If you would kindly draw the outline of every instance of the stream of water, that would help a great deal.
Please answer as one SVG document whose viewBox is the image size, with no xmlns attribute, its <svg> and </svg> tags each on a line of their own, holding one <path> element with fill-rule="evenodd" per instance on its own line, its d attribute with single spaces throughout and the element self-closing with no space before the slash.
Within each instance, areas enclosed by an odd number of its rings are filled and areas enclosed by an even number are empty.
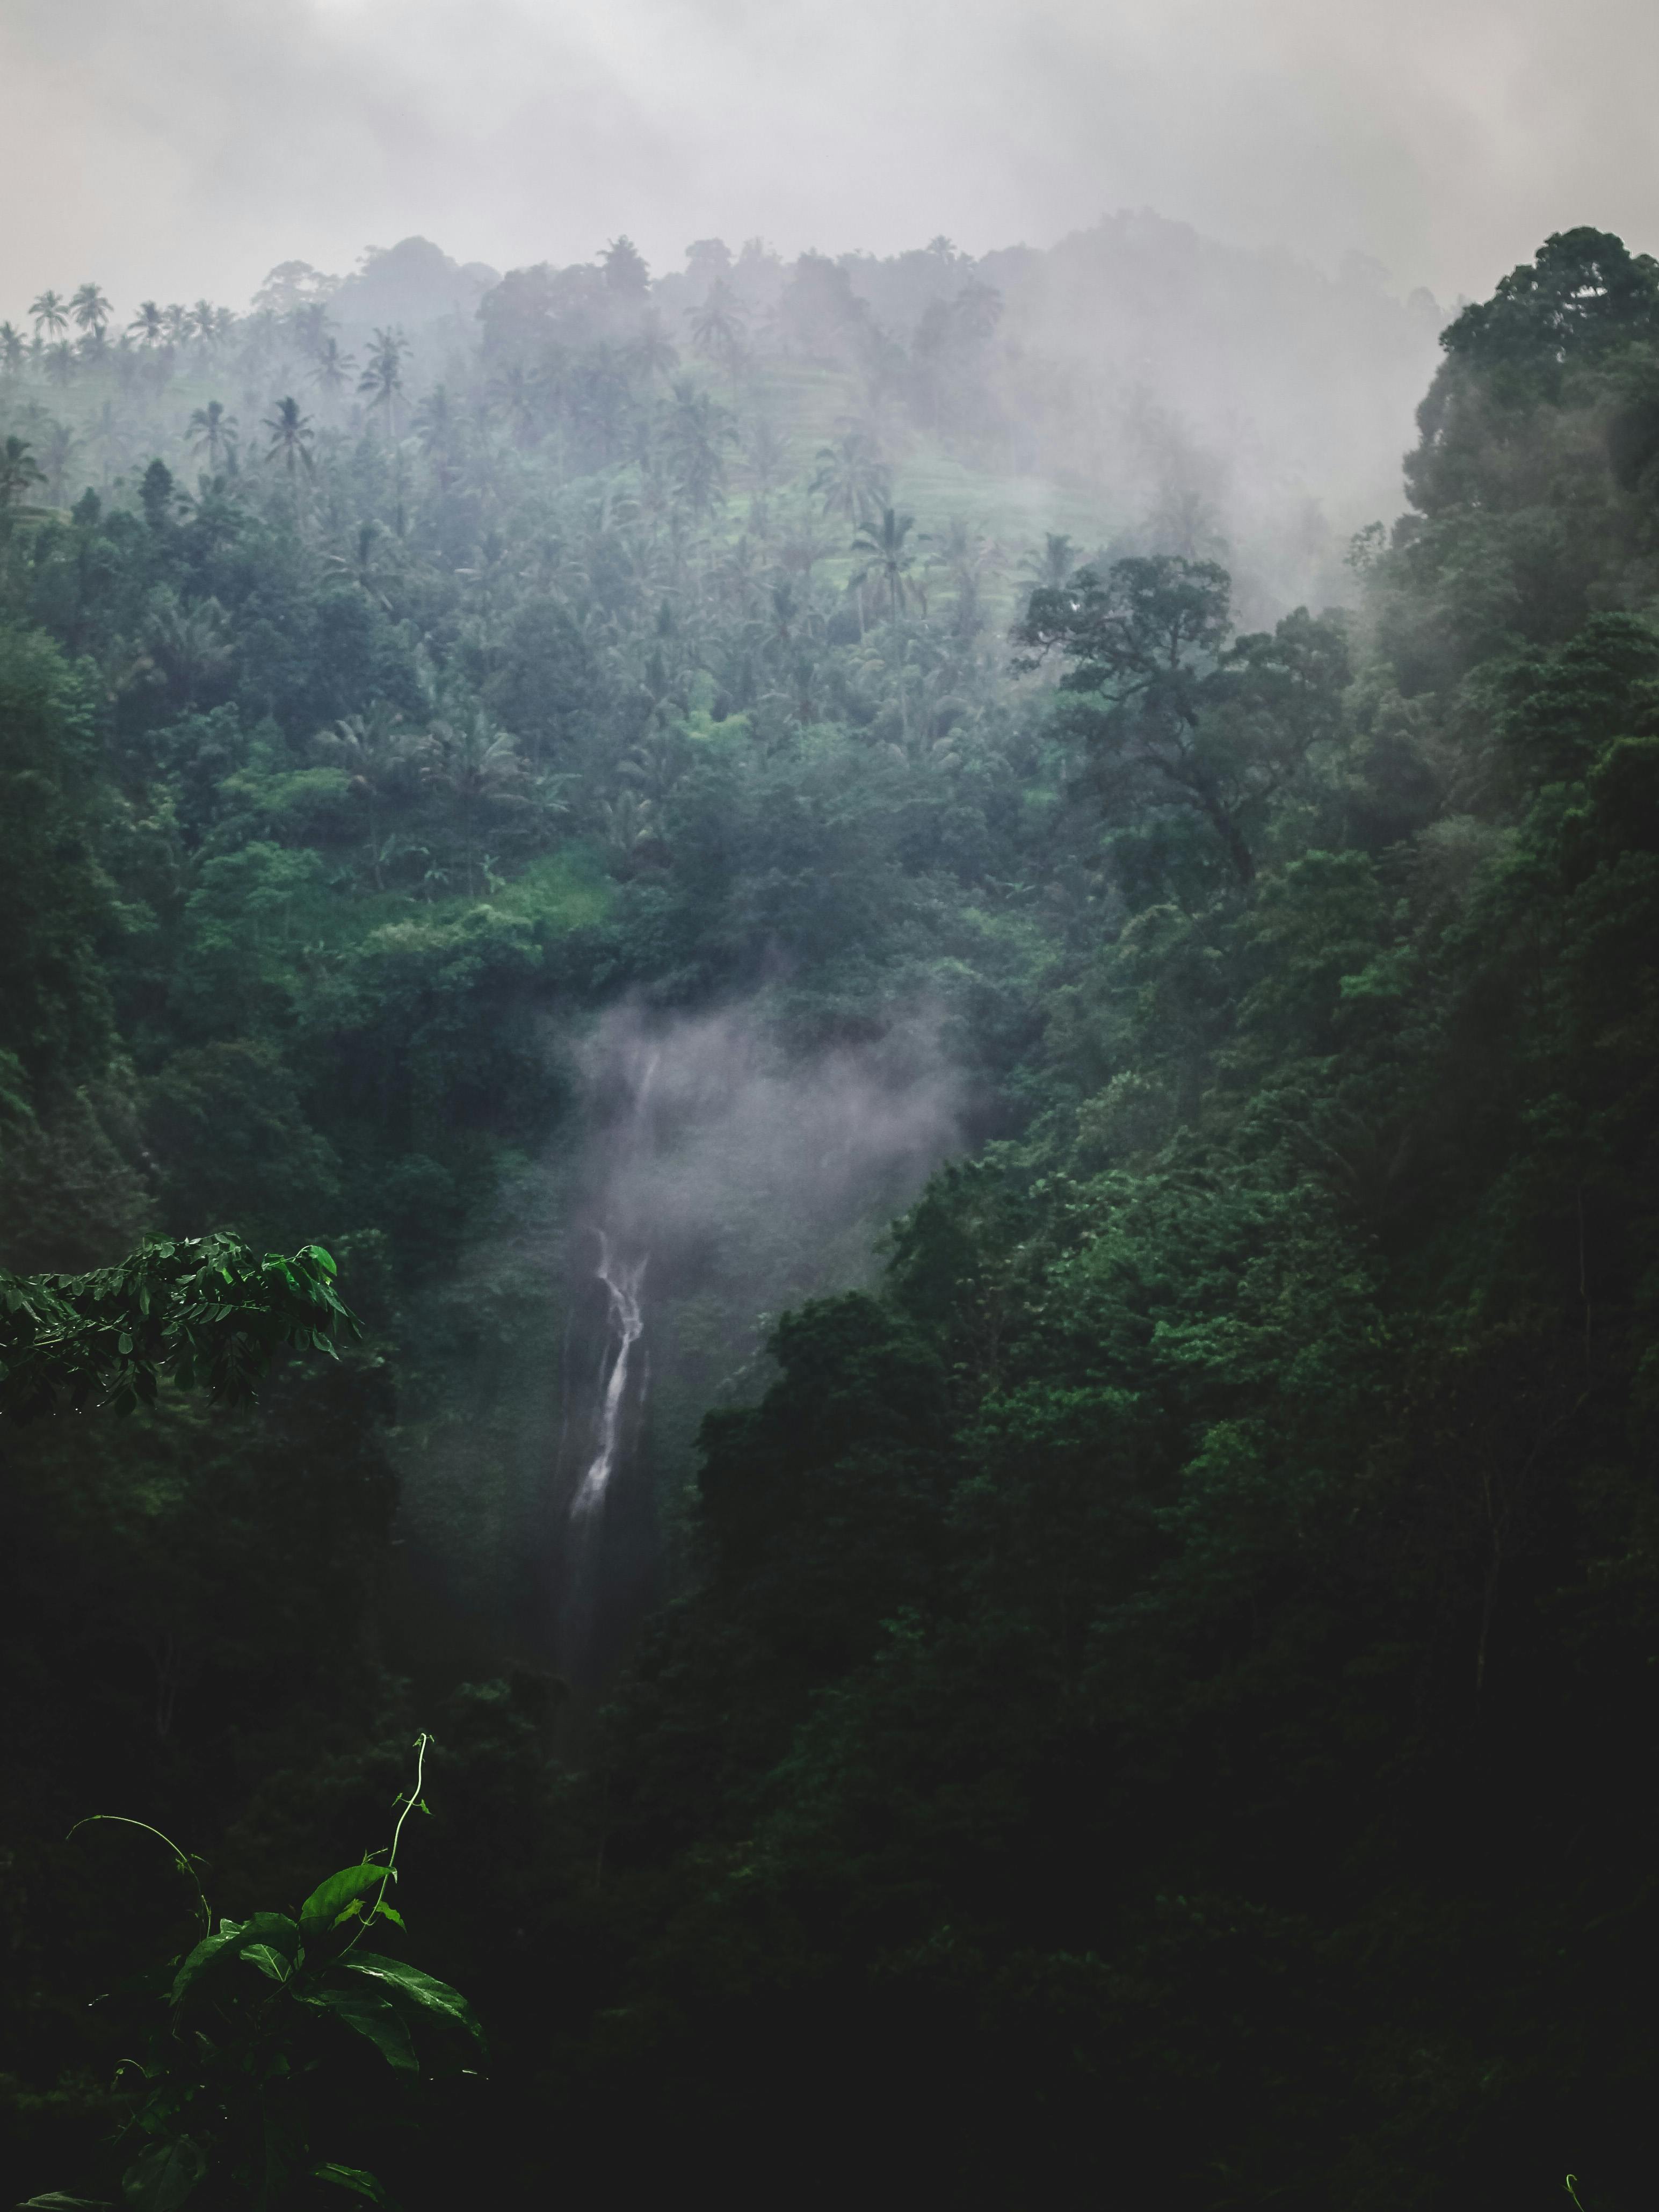
<svg viewBox="0 0 1659 2212">
<path fill-rule="evenodd" d="M 571 1522 L 580 1524 L 600 1511 L 616 1462 L 622 1419 L 627 1396 L 632 1357 L 644 1329 L 640 1294 L 648 1255 L 628 1266 L 615 1256 L 608 1234 L 599 1230 L 597 1279 L 605 1285 L 609 1301 L 610 1335 L 605 1355 L 609 1368 L 600 1406 L 596 1447 L 570 1506 Z"/>
</svg>

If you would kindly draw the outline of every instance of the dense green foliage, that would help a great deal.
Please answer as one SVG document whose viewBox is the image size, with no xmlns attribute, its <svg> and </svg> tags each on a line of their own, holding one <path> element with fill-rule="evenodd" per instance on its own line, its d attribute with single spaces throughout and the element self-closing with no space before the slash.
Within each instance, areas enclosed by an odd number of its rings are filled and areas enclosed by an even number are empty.
<svg viewBox="0 0 1659 2212">
<path fill-rule="evenodd" d="M 769 460 L 736 309 L 709 283 L 696 336 L 708 374 L 673 380 L 635 262 L 516 274 L 484 297 L 479 383 L 404 400 L 388 347 L 361 435 L 271 416 L 271 459 L 181 494 L 166 465 L 66 516 L 8 500 L 0 678 L 14 953 L 0 1000 L 11 1264 L 94 1266 L 136 1226 L 327 1238 L 374 1340 L 315 1373 L 280 1368 L 259 1420 L 160 1395 L 96 1449 L 83 1421 L 6 1439 L 6 1756 L 15 1803 L 17 1997 L 2 2025 L 31 2187 L 94 2140 L 113 2033 L 77 2010 L 127 1934 L 65 1915 L 97 1843 L 55 1839 L 94 1801 L 212 1837 L 234 1911 L 305 1887 L 301 1869 L 359 1855 L 409 1729 L 409 1669 L 434 1706 L 440 1790 L 405 1872 L 442 1972 L 474 1994 L 499 2059 L 489 2118 L 434 2130 L 429 2190 L 519 2197 L 576 2184 L 625 2203 L 689 2183 L 744 2203 L 894 2197 L 1032 2207 L 1141 2193 L 1176 2207 L 1542 2204 L 1571 2168 L 1588 2210 L 1644 2203 L 1654 2037 L 1659 1345 L 1659 271 L 1605 236 L 1571 232 L 1452 325 L 1407 471 L 1413 512 L 1354 542 L 1358 605 L 1234 635 L 1227 574 L 1198 545 L 1034 548 L 1011 674 L 975 539 L 899 507 L 873 420 Z M 389 1543 L 392 1453 L 501 1376 L 514 1290 L 455 1273 L 468 1234 L 568 1116 L 547 1028 L 634 990 L 685 1007 L 758 988 L 793 1044 L 870 1034 L 927 994 L 981 1089 L 985 1146 L 937 1177 L 896 1230 L 879 1288 L 806 1303 L 776 1327 L 770 1389 L 708 1417 L 684 1584 L 645 1637 L 600 1728 L 556 1759 L 557 1685 L 446 1616 Z M 793 280 L 800 348 L 875 345 L 825 263 Z"/>
<path fill-rule="evenodd" d="M 363 1933 L 379 1923 L 404 1931 L 404 1917 L 388 1899 L 403 1826 L 411 1809 L 428 1810 L 420 1795 L 428 1738 L 419 1739 L 414 1792 L 400 1800 L 390 1847 L 325 1879 L 293 1914 L 270 1911 L 216 1923 L 187 1857 L 160 1832 L 118 1816 L 93 1815 L 84 1826 L 110 1819 L 157 1837 L 198 1895 L 204 1933 L 191 1948 L 143 1978 L 152 2014 L 144 2061 L 124 2060 L 117 2079 L 132 2106 L 123 2138 L 131 2160 L 123 2176 L 123 2197 L 140 2212 L 173 2212 L 176 2205 L 276 2208 L 325 2197 L 331 2187 L 383 2204 L 388 2200 L 381 2178 L 368 2167 L 316 2155 L 321 2128 L 372 2133 L 386 2086 L 377 2069 L 353 2070 L 350 2037 L 361 2038 L 408 2087 L 423 2075 L 420 2049 L 433 2038 L 453 2073 L 457 2040 L 465 2057 L 485 2057 L 483 2035 L 464 1996 L 409 1962 L 358 1948 Z"/>
<path fill-rule="evenodd" d="M 117 1266 L 83 1275 L 0 1276 L 0 1413 L 21 1422 L 58 1411 L 106 1404 L 122 1413 L 155 1403 L 162 1378 L 186 1389 L 201 1383 L 216 1398 L 233 1404 L 252 1396 L 282 1346 L 333 1352 L 336 1333 L 362 1334 L 332 1287 L 335 1262 L 320 1247 L 256 1259 L 237 1237 L 221 1231 L 208 1238 L 150 1241 Z"/>
</svg>

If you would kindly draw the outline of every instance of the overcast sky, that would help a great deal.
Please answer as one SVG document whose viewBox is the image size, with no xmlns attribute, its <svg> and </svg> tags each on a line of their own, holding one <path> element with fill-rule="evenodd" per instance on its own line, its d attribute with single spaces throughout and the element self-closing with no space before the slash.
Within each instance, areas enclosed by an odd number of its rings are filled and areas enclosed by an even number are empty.
<svg viewBox="0 0 1659 2212">
<path fill-rule="evenodd" d="M 677 266 L 689 240 L 763 234 L 782 251 L 896 250 L 944 232 L 974 252 L 1023 240 L 1042 245 L 1116 208 L 1147 206 L 1236 243 L 1281 246 L 1331 268 L 1352 248 L 1380 258 L 1399 288 L 1479 295 L 1551 230 L 1587 222 L 1659 249 L 1659 0 L 0 0 L 0 313 L 15 315 L 39 288 L 98 279 L 124 309 L 142 296 L 218 299 L 240 307 L 273 262 L 294 256 L 344 274 L 366 246 L 423 233 L 462 260 L 578 260 L 626 230 L 656 267 Z"/>
</svg>

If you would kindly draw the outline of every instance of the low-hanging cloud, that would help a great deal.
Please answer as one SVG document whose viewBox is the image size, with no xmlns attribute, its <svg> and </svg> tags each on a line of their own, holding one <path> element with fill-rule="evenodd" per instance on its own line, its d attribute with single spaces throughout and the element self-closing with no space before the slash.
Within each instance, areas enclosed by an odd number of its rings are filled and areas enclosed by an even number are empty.
<svg viewBox="0 0 1659 2212">
<path fill-rule="evenodd" d="M 890 1024 L 878 1037 L 793 1054 L 786 1051 L 756 1002 L 708 1012 L 664 1017 L 627 1004 L 609 1010 L 580 1050 L 589 1098 L 587 1155 L 577 1178 L 579 1234 L 600 1231 L 650 1261 L 654 1293 L 718 1279 L 752 1309 L 867 1270 L 874 1228 L 910 1200 L 940 1158 L 964 1146 L 965 1082 L 941 1048 L 939 1018 L 924 1010 Z"/>
<path fill-rule="evenodd" d="M 1443 297 L 1482 290 L 1551 229 L 1591 221 L 1650 245 L 1659 234 L 1659 118 L 1650 94 L 1659 59 L 1659 14 L 1643 0 L 1400 0 L 1387 10 L 1347 0 L 909 0 L 904 8 L 849 0 L 589 0 L 555 10 L 543 0 L 0 0 L 10 218 L 0 246 L 0 312 L 15 313 L 35 288 L 94 277 L 120 295 L 246 297 L 270 263 L 293 254 L 342 270 L 366 243 L 423 231 L 461 258 L 572 260 L 626 228 L 659 265 L 675 265 L 689 239 L 765 229 L 780 248 L 896 250 L 943 229 L 975 252 L 1022 238 L 1043 244 L 1109 208 L 1147 205 L 1242 245 L 1280 245 L 1329 265 L 1355 248 Z"/>
<path fill-rule="evenodd" d="M 628 1004 L 609 1009 L 581 1048 L 586 1138 L 572 1193 L 557 1447 L 550 1465 L 549 1623 L 552 1650 L 570 1680 L 603 1680 L 658 1580 L 660 1506 L 690 1473 L 693 1433 L 710 1396 L 757 1382 L 762 1311 L 862 1281 L 874 1268 L 878 1231 L 946 1153 L 963 1149 L 963 1081 L 940 1049 L 940 1023 L 925 1010 L 891 1022 L 879 1036 L 805 1052 L 786 1052 L 757 1000 L 717 1011 L 665 1016 Z"/>
</svg>

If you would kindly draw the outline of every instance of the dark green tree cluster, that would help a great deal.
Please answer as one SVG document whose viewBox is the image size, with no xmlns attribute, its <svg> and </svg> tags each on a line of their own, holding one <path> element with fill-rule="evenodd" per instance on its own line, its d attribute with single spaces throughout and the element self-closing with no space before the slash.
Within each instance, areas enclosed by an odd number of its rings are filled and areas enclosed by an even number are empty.
<svg viewBox="0 0 1659 2212">
<path fill-rule="evenodd" d="M 167 465 L 57 512 L 15 455 L 1 524 L 0 757 L 9 961 L 0 984 L 5 1260 L 20 1270 L 97 1268 L 145 1231 L 327 1242 L 371 1340 L 327 1366 L 278 1361 L 258 1419 L 161 1389 L 108 1444 L 70 1415 L 6 1438 L 6 1756 L 19 1814 L 3 2057 L 37 2187 L 68 2171 L 39 2145 L 94 2140 L 117 2027 L 82 2009 L 128 1936 L 70 1908 L 106 1838 L 55 1839 L 97 1805 L 211 1841 L 238 1915 L 361 1856 L 397 1785 L 416 1694 L 434 1708 L 434 1808 L 405 1869 L 441 1972 L 476 1999 L 496 2057 L 491 2106 L 393 2167 L 416 2198 L 711 2186 L 738 2203 L 913 2197 L 1007 2207 L 1146 2197 L 1179 2207 L 1541 2205 L 1577 2172 L 1588 2209 L 1644 2202 L 1654 1949 L 1656 1090 L 1659 1072 L 1659 714 L 1656 270 L 1609 237 L 1568 232 L 1451 326 L 1407 471 L 1413 513 L 1354 541 L 1360 605 L 1239 633 L 1212 548 L 1033 551 L 1009 671 L 982 538 L 898 504 L 877 416 L 780 443 L 753 362 L 744 286 L 765 301 L 789 360 L 884 374 L 879 325 L 836 263 L 769 276 L 698 248 L 695 372 L 682 375 L 631 246 L 583 271 L 519 271 L 484 301 L 485 392 L 408 394 L 395 331 L 376 343 L 373 411 L 273 414 L 269 458 L 182 486 Z M 567 1102 L 549 1030 L 630 990 L 681 1006 L 763 988 L 787 1038 L 864 1037 L 926 994 L 979 1082 L 989 1145 L 937 1179 L 896 1230 L 880 1289 L 810 1304 L 778 1326 L 771 1389 L 708 1419 L 687 1586 L 648 1634 L 598 1733 L 556 1761 L 557 1685 L 445 1615 L 390 1538 L 389 1423 L 460 1425 L 456 1337 L 500 1361 L 511 1297 L 454 1283 L 457 1254 L 528 1152 L 560 1143 Z M 988 343 L 992 307 L 951 283 L 921 356 Z"/>
<path fill-rule="evenodd" d="M 1573 233 L 1454 325 L 1409 472 L 1417 504 L 1387 546 L 1361 539 L 1366 611 L 1230 643 L 1222 575 L 1176 560 L 1127 562 L 1037 591 L 1021 639 L 1058 659 L 1078 865 L 1105 866 L 1121 907 L 1046 994 L 1028 1133 L 940 1178 L 901 1228 L 884 1291 L 809 1306 L 778 1330 L 779 1379 L 759 1407 L 710 1417 L 701 1492 L 704 1581 L 663 1623 L 613 1708 L 599 1826 L 608 1885 L 568 1909 L 620 1955 L 542 2081 L 555 2111 L 650 2109 L 669 2136 L 634 2172 L 735 2170 L 750 2202 L 787 2170 L 814 2203 L 863 2190 L 998 2205 L 1149 2198 L 1181 2206 L 1547 2204 L 1572 2169 L 1589 2203 L 1639 2204 L 1650 2182 L 1656 1725 L 1656 1235 L 1659 1231 L 1659 632 L 1653 625 L 1654 483 L 1632 460 L 1630 410 L 1655 368 L 1656 271 L 1606 236 Z"/>
<path fill-rule="evenodd" d="M 8 1978 L 0 2011 L 3 2108 L 31 2188 L 62 2184 L 67 2128 L 96 2164 L 125 2016 L 86 2002 L 176 1938 L 163 1900 L 114 1918 L 106 1841 L 62 1836 L 89 1808 L 121 1809 L 213 1854 L 228 1911 L 244 1920 L 362 1850 L 414 1729 L 436 1717 L 444 1806 L 424 1845 L 444 1895 L 491 1902 L 437 1915 L 437 1949 L 463 1978 L 492 1913 L 526 1911 L 508 1836 L 540 1838 L 553 1689 L 534 1667 L 489 1688 L 507 1655 L 447 1611 L 437 1566 L 393 1535 L 394 1463 L 462 1437 L 471 1456 L 458 1495 L 491 1502 L 492 1384 L 556 1340 L 544 1286 L 462 1296 L 455 1268 L 525 1163 L 580 1140 L 554 1039 L 629 990 L 670 1007 L 769 987 L 784 1038 L 866 1037 L 923 993 L 949 995 L 988 1060 L 1021 1023 L 1024 981 L 1042 944 L 1029 923 L 1027 782 L 1052 785 L 1043 739 L 1013 726 L 974 533 L 902 550 L 902 587 L 860 573 L 854 541 L 888 489 L 878 456 L 831 497 L 822 431 L 768 447 L 742 395 L 632 360 L 633 428 L 613 455 L 508 420 L 483 388 L 415 392 L 394 331 L 375 351 L 376 404 L 292 396 L 287 373 L 329 337 L 300 279 L 244 331 L 153 342 L 153 405 L 202 394 L 192 473 L 155 453 L 65 506 L 23 404 L 0 506 L 1 1236 L 9 1410 L 55 1414 L 0 1432 Z M 289 1358 L 338 1322 L 325 1248 L 369 1335 L 330 1366 Z M 606 259 L 585 374 L 641 310 Z M 270 398 L 206 396 L 238 344 L 260 349 Z"/>
</svg>

